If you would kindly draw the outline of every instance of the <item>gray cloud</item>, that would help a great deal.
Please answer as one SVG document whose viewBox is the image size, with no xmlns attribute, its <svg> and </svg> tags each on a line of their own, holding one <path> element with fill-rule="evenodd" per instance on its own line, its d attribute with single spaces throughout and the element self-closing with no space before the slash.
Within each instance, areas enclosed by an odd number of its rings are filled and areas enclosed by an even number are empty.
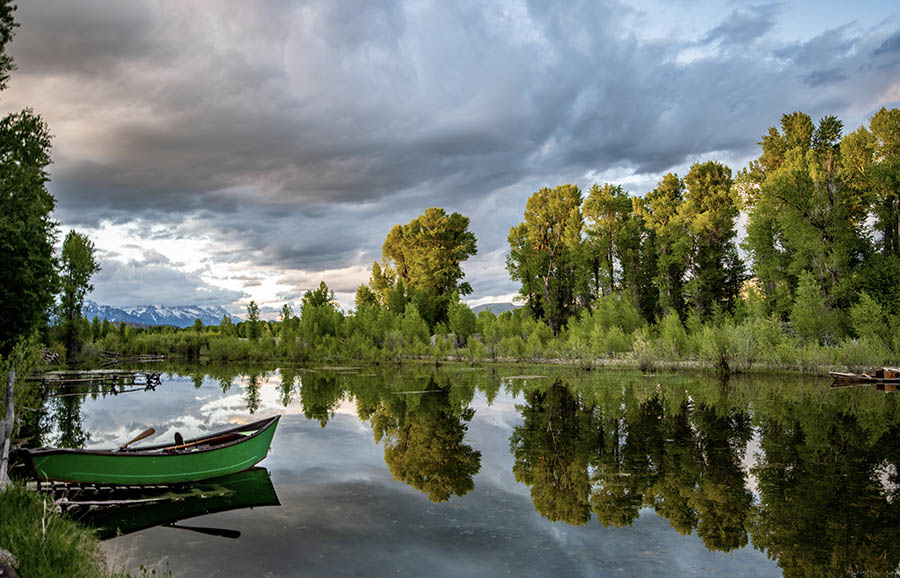
<svg viewBox="0 0 900 578">
<path fill-rule="evenodd" d="M 716 42 L 722 45 L 739 46 L 745 46 L 762 37 L 773 29 L 780 4 L 765 4 L 736 9 L 730 13 L 726 20 L 711 30 L 702 38 L 702 42 L 707 43 Z"/>
<path fill-rule="evenodd" d="M 16 15 L 22 25 L 9 49 L 19 66 L 0 104 L 4 110 L 30 105 L 44 115 L 56 136 L 51 188 L 58 200 L 58 218 L 69 225 L 95 227 L 102 221 L 157 224 L 149 235 L 170 238 L 204 234 L 217 248 L 209 259 L 222 263 L 250 262 L 296 274 L 304 283 L 321 271 L 371 265 L 390 227 L 410 220 L 431 205 L 469 215 L 484 259 L 466 267 L 476 292 L 510 292 L 501 266 L 508 228 L 522 219 L 526 199 L 536 188 L 567 182 L 589 185 L 585 175 L 612 171 L 636 176 L 638 181 L 711 157 L 742 163 L 757 153 L 759 137 L 786 112 L 803 109 L 814 117 L 837 113 L 852 130 L 898 76 L 897 31 L 844 25 L 803 42 L 780 43 L 770 38 L 782 12 L 776 3 L 736 9 L 696 38 L 641 39 L 632 28 L 636 11 L 616 1 L 575 4 L 543 3 L 405 3 L 399 0 L 321 2 L 184 2 L 159 5 L 142 2 L 22 3 Z M 115 269 L 128 289 L 131 268 Z M 107 267 L 103 283 L 118 282 Z M 185 286 L 202 287 L 197 278 Z"/>
<path fill-rule="evenodd" d="M 199 275 L 180 271 L 173 268 L 174 263 L 154 251 L 145 252 L 146 260 L 132 260 L 124 262 L 99 250 L 97 257 L 103 268 L 91 279 L 95 288 L 89 297 L 99 303 L 120 307 L 148 304 L 158 304 L 170 306 L 183 305 L 222 305 L 231 303 L 244 297 L 245 293 L 213 286 L 202 280 Z"/>
<path fill-rule="evenodd" d="M 821 70 L 815 70 L 802 77 L 803 82 L 811 87 L 816 87 L 840 82 L 848 78 L 844 72 L 837 68 L 831 68 L 833 69 Z"/>
<path fill-rule="evenodd" d="M 879 56 L 897 53 L 900 52 L 900 32 L 897 32 L 888 38 L 876 49 L 872 53 L 873 56 Z"/>
</svg>

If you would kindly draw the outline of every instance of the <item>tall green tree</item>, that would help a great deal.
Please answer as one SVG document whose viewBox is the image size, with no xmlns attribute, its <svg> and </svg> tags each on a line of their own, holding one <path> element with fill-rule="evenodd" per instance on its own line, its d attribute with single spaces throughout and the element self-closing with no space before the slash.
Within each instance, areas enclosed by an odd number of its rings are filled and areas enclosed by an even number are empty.
<svg viewBox="0 0 900 578">
<path fill-rule="evenodd" d="M 56 289 L 56 274 L 53 247 L 57 225 L 49 216 L 55 205 L 55 199 L 47 190 L 50 143 L 50 134 L 44 121 L 30 110 L 5 116 L 0 122 L 0 252 L 4 256 L 0 261 L 0 323 L 0 355 L 7 356 L 19 338 L 29 335 L 35 328 L 44 323 Z"/>
<path fill-rule="evenodd" d="M 101 269 L 94 257 L 94 243 L 86 236 L 71 229 L 63 242 L 60 263 L 60 281 L 62 292 L 60 306 L 61 319 L 65 337 L 67 362 L 71 365 L 76 362 L 82 343 L 79 333 L 79 322 L 81 318 L 84 298 L 94 288 L 89 279 Z"/>
<path fill-rule="evenodd" d="M 529 241 L 527 224 L 524 222 L 512 227 L 508 236 L 508 242 L 510 246 L 506 259 L 506 267 L 512 280 L 520 282 L 519 296 L 524 302 L 525 309 L 531 316 L 537 319 L 544 319 L 543 283 L 538 273 L 538 269 L 541 255 Z"/>
<path fill-rule="evenodd" d="M 259 315 L 260 312 L 258 304 L 252 299 L 247 306 L 247 319 L 244 323 L 246 327 L 245 336 L 252 340 L 258 340 L 262 331 Z"/>
<path fill-rule="evenodd" d="M 873 162 L 871 178 L 874 204 L 874 213 L 877 219 L 877 227 L 881 235 L 883 251 L 900 258 L 900 109 L 891 109 L 881 108 L 870 121 L 870 130 L 873 137 Z"/>
<path fill-rule="evenodd" d="M 632 212 L 632 201 L 620 185 L 606 183 L 602 186 L 593 184 L 583 205 L 583 215 L 586 222 L 585 230 L 589 252 L 589 261 L 592 286 L 596 291 L 595 295 L 611 295 L 616 291 L 618 283 L 616 268 L 617 256 L 622 252 L 619 244 L 624 236 L 624 230 Z"/>
<path fill-rule="evenodd" d="M 747 238 L 744 245 L 753 260 L 753 271 L 771 309 L 785 317 L 791 309 L 791 297 L 802 272 L 810 272 L 824 291 L 826 306 L 830 309 L 847 307 L 856 293 L 853 273 L 867 247 L 865 233 L 867 184 L 872 164 L 866 158 L 873 144 L 864 133 L 857 133 L 844 145 L 841 137 L 842 123 L 833 116 L 823 117 L 817 127 L 806 114 L 793 113 L 782 117 L 780 132 L 773 127 L 762 141 L 763 153 L 742 178 L 748 183 L 744 188 L 744 202 L 748 215 Z"/>
<path fill-rule="evenodd" d="M 382 249 L 382 266 L 373 265 L 372 290 L 384 299 L 389 298 L 390 288 L 394 287 L 393 280 L 402 281 L 409 295 L 430 326 L 447 320 L 447 308 L 454 291 L 464 296 L 472 292 L 471 286 L 465 281 L 461 263 L 477 253 L 476 237 L 468 229 L 470 219 L 458 213 L 447 214 L 444 209 L 432 207 L 405 225 L 397 225 L 388 234 Z"/>
<path fill-rule="evenodd" d="M 737 253 L 733 243 L 736 233 L 735 226 L 738 210 L 732 187 L 732 174 L 729 168 L 715 161 L 694 164 L 684 179 L 686 193 L 679 214 L 684 223 L 692 241 L 690 268 L 690 280 L 687 288 L 695 311 L 702 317 L 708 316 L 718 308 L 729 309 L 734 303 L 739 287 L 735 289 L 733 278 L 741 278 L 743 265 L 736 257 Z"/>
<path fill-rule="evenodd" d="M 377 301 L 384 307 L 388 306 L 390 292 L 394 287 L 396 283 L 396 275 L 389 268 L 386 272 L 377 261 L 373 263 L 368 288 L 377 297 Z"/>
<path fill-rule="evenodd" d="M 663 177 L 654 190 L 648 193 L 638 207 L 646 226 L 653 234 L 652 241 L 655 247 L 656 261 L 656 273 L 654 284 L 658 293 L 659 307 L 663 310 L 674 310 L 682 319 L 686 315 L 684 299 L 684 285 L 691 245 L 686 226 L 680 215 L 684 194 L 684 184 L 676 173 L 669 173 Z"/>
<path fill-rule="evenodd" d="M 623 220 L 616 246 L 616 257 L 621 269 L 621 288 L 623 292 L 646 321 L 651 322 L 658 316 L 659 300 L 659 290 L 656 284 L 658 273 L 658 249 L 655 239 L 655 231 L 648 227 L 644 217 L 645 213 L 643 209 L 646 200 L 640 197 L 634 197 L 630 199 L 632 209 Z"/>
<path fill-rule="evenodd" d="M 338 309 L 334 294 L 328 287 L 324 281 L 320 281 L 318 289 L 307 291 L 303 296 L 300 315 L 300 334 L 308 344 L 314 344 L 320 337 L 337 335 L 342 316 Z"/>
<path fill-rule="evenodd" d="M 13 12 L 17 9 L 11 0 L 0 0 L 0 90 L 4 89 L 9 78 L 10 72 L 15 69 L 15 65 L 11 57 L 6 52 L 6 46 L 11 40 L 14 33 L 14 29 L 19 25 L 14 21 Z"/>
<path fill-rule="evenodd" d="M 524 222 L 512 228 L 509 235 L 510 251 L 507 258 L 507 268 L 513 279 L 521 283 L 520 295 L 529 303 L 529 310 L 540 315 L 557 334 L 577 309 L 579 259 L 582 248 L 583 215 L 581 211 L 582 197 L 580 189 L 576 185 L 565 184 L 552 189 L 542 188 L 527 200 Z"/>
</svg>

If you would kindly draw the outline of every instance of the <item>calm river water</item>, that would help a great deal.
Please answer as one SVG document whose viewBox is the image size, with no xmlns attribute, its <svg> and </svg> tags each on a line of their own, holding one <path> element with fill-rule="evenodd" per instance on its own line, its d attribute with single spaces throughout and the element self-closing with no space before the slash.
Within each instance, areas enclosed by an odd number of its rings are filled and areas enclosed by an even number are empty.
<svg viewBox="0 0 900 578">
<path fill-rule="evenodd" d="M 176 430 L 186 438 L 276 414 L 283 416 L 259 478 L 213 509 L 234 509 L 183 520 L 178 525 L 214 529 L 210 534 L 169 527 L 154 527 L 107 540 L 103 546 L 114 566 L 133 568 L 143 564 L 181 576 L 754 576 L 895 575 L 900 564 L 900 479 L 900 396 L 865 388 L 830 389 L 828 379 L 746 378 L 723 383 L 711 376 L 607 371 L 585 372 L 552 367 L 410 367 L 395 369 L 334 368 L 311 370 L 169 367 L 156 391 L 50 399 L 41 441 L 49 445 L 112 447 L 153 426 L 158 434 L 141 444 L 173 440 Z"/>
</svg>

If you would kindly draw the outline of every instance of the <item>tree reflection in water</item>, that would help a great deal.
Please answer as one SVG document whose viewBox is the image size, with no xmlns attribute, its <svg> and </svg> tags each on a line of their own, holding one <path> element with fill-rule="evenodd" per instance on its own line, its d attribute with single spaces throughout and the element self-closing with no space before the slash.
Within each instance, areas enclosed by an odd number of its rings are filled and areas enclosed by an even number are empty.
<svg viewBox="0 0 900 578">
<path fill-rule="evenodd" d="M 684 534 L 696 530 L 709 548 L 727 551 L 747 544 L 745 522 L 753 496 L 745 488 L 740 464 L 742 450 L 750 436 L 749 418 L 744 414 L 718 416 L 713 409 L 702 405 L 694 411 L 688 402 L 680 405 L 676 414 L 666 416 L 659 395 L 626 406 L 623 415 L 604 415 L 600 408 L 571 393 L 560 381 L 545 390 L 535 390 L 526 394 L 527 404 L 519 407 L 525 423 L 515 428 L 510 441 L 515 460 L 514 473 L 517 480 L 530 486 L 535 509 L 549 520 L 578 524 L 589 523 L 592 511 L 603 526 L 624 526 L 633 524 L 643 506 L 653 506 L 659 514 L 671 516 L 672 526 Z"/>
<path fill-rule="evenodd" d="M 652 387 L 640 382 L 592 383 L 559 379 L 509 392 L 524 400 L 516 407 L 523 421 L 514 428 L 509 441 L 515 479 L 529 487 L 534 508 L 547 520 L 585 526 L 594 516 L 603 526 L 618 527 L 634 524 L 643 508 L 651 508 L 681 534 L 695 533 L 710 550 L 731 551 L 751 543 L 775 560 L 788 576 L 894 575 L 900 561 L 898 479 L 900 412 L 892 396 L 865 396 L 865 392 L 830 395 L 807 385 L 726 384 L 713 380 L 677 378 L 674 383 Z M 386 463 L 394 477 L 427 494 L 435 502 L 471 492 L 481 465 L 481 453 L 464 442 L 468 422 L 473 418 L 474 380 L 458 373 L 420 370 L 393 376 L 367 375 L 365 379 L 329 372 L 305 374 L 300 394 L 306 416 L 325 425 L 343 399 L 356 399 L 358 415 L 372 425 L 376 442 L 383 443 Z M 482 389 L 485 396 L 496 396 L 499 380 L 492 377 Z M 761 449 L 747 460 L 747 446 L 755 436 Z"/>
<path fill-rule="evenodd" d="M 383 443 L 386 463 L 395 478 L 427 494 L 432 502 L 448 501 L 452 495 L 462 496 L 474 488 L 473 478 L 481 469 L 481 453 L 464 443 L 468 423 L 476 413 L 468 405 L 475 390 L 463 394 L 463 400 L 454 397 L 456 386 L 440 385 L 430 377 L 426 386 L 416 395 L 403 395 L 388 391 L 375 406 L 365 411 L 372 426 L 376 443 Z"/>
<path fill-rule="evenodd" d="M 341 373 L 329 371 L 306 372 L 301 379 L 300 396 L 304 416 L 308 419 L 317 421 L 324 428 L 339 406 L 345 394 L 346 384 Z"/>
<path fill-rule="evenodd" d="M 517 481 L 531 487 L 531 495 L 536 510 L 549 520 L 581 525 L 587 523 L 591 516 L 590 496 L 591 484 L 588 470 L 600 446 L 602 431 L 592 410 L 585 408 L 584 404 L 558 382 L 546 390 L 534 390 L 526 394 L 527 404 L 516 407 L 524 416 L 524 423 L 514 429 L 509 443 L 515 458 L 513 472 Z"/>
<path fill-rule="evenodd" d="M 803 389 L 771 395 L 757 389 L 755 405 L 744 390 L 737 395 L 724 384 L 693 390 L 690 397 L 674 388 L 660 388 L 638 395 L 630 385 L 593 395 L 560 380 L 550 385 L 523 390 L 524 404 L 517 406 L 523 420 L 510 437 L 515 480 L 530 486 L 534 508 L 549 520 L 581 525 L 589 523 L 592 513 L 603 526 L 625 526 L 634 523 L 642 507 L 650 507 L 684 535 L 695 531 L 710 550 L 732 551 L 751 542 L 775 560 L 788 576 L 895 576 L 900 565 L 898 463 L 900 452 L 900 414 L 893 399 L 875 397 L 871 407 L 855 407 L 856 416 L 840 398 L 803 399 Z M 750 472 L 758 479 L 758 499 L 754 499 L 741 464 L 755 431 L 761 446 Z"/>
<path fill-rule="evenodd" d="M 248 411 L 252 416 L 259 408 L 260 404 L 260 392 L 261 378 L 259 373 L 254 372 L 248 375 L 245 393 L 245 400 Z M 264 375 L 262 379 L 266 379 Z"/>
<path fill-rule="evenodd" d="M 62 393 L 57 397 L 52 398 L 50 405 L 52 418 L 58 435 L 56 439 L 52 441 L 52 445 L 64 448 L 82 448 L 89 439 L 89 435 L 84 431 L 82 408 L 84 397 L 75 395 Z"/>
<path fill-rule="evenodd" d="M 758 461 L 752 471 L 758 477 L 761 502 L 752 521 L 753 543 L 775 560 L 788 576 L 896 576 L 900 559 L 900 506 L 897 474 L 900 431 L 896 423 L 873 436 L 862 427 L 857 418 L 833 407 L 821 407 L 811 415 L 804 415 L 810 408 L 788 407 L 788 420 L 769 418 L 762 421 L 761 447 L 767 457 Z"/>
</svg>

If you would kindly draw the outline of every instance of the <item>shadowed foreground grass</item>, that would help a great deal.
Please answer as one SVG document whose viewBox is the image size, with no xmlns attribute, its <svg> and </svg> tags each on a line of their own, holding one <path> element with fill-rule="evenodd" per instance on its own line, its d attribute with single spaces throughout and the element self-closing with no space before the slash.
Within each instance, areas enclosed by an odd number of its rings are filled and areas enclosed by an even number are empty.
<svg viewBox="0 0 900 578">
<path fill-rule="evenodd" d="M 67 577 L 90 578 L 126 578 L 127 574 L 111 571 L 108 567 L 100 549 L 100 543 L 91 531 L 55 512 L 52 501 L 45 497 L 14 484 L 0 495 L 0 548 L 10 551 L 18 560 L 17 572 L 21 578 Z M 144 575 L 153 575 L 154 571 L 145 571 Z"/>
</svg>

